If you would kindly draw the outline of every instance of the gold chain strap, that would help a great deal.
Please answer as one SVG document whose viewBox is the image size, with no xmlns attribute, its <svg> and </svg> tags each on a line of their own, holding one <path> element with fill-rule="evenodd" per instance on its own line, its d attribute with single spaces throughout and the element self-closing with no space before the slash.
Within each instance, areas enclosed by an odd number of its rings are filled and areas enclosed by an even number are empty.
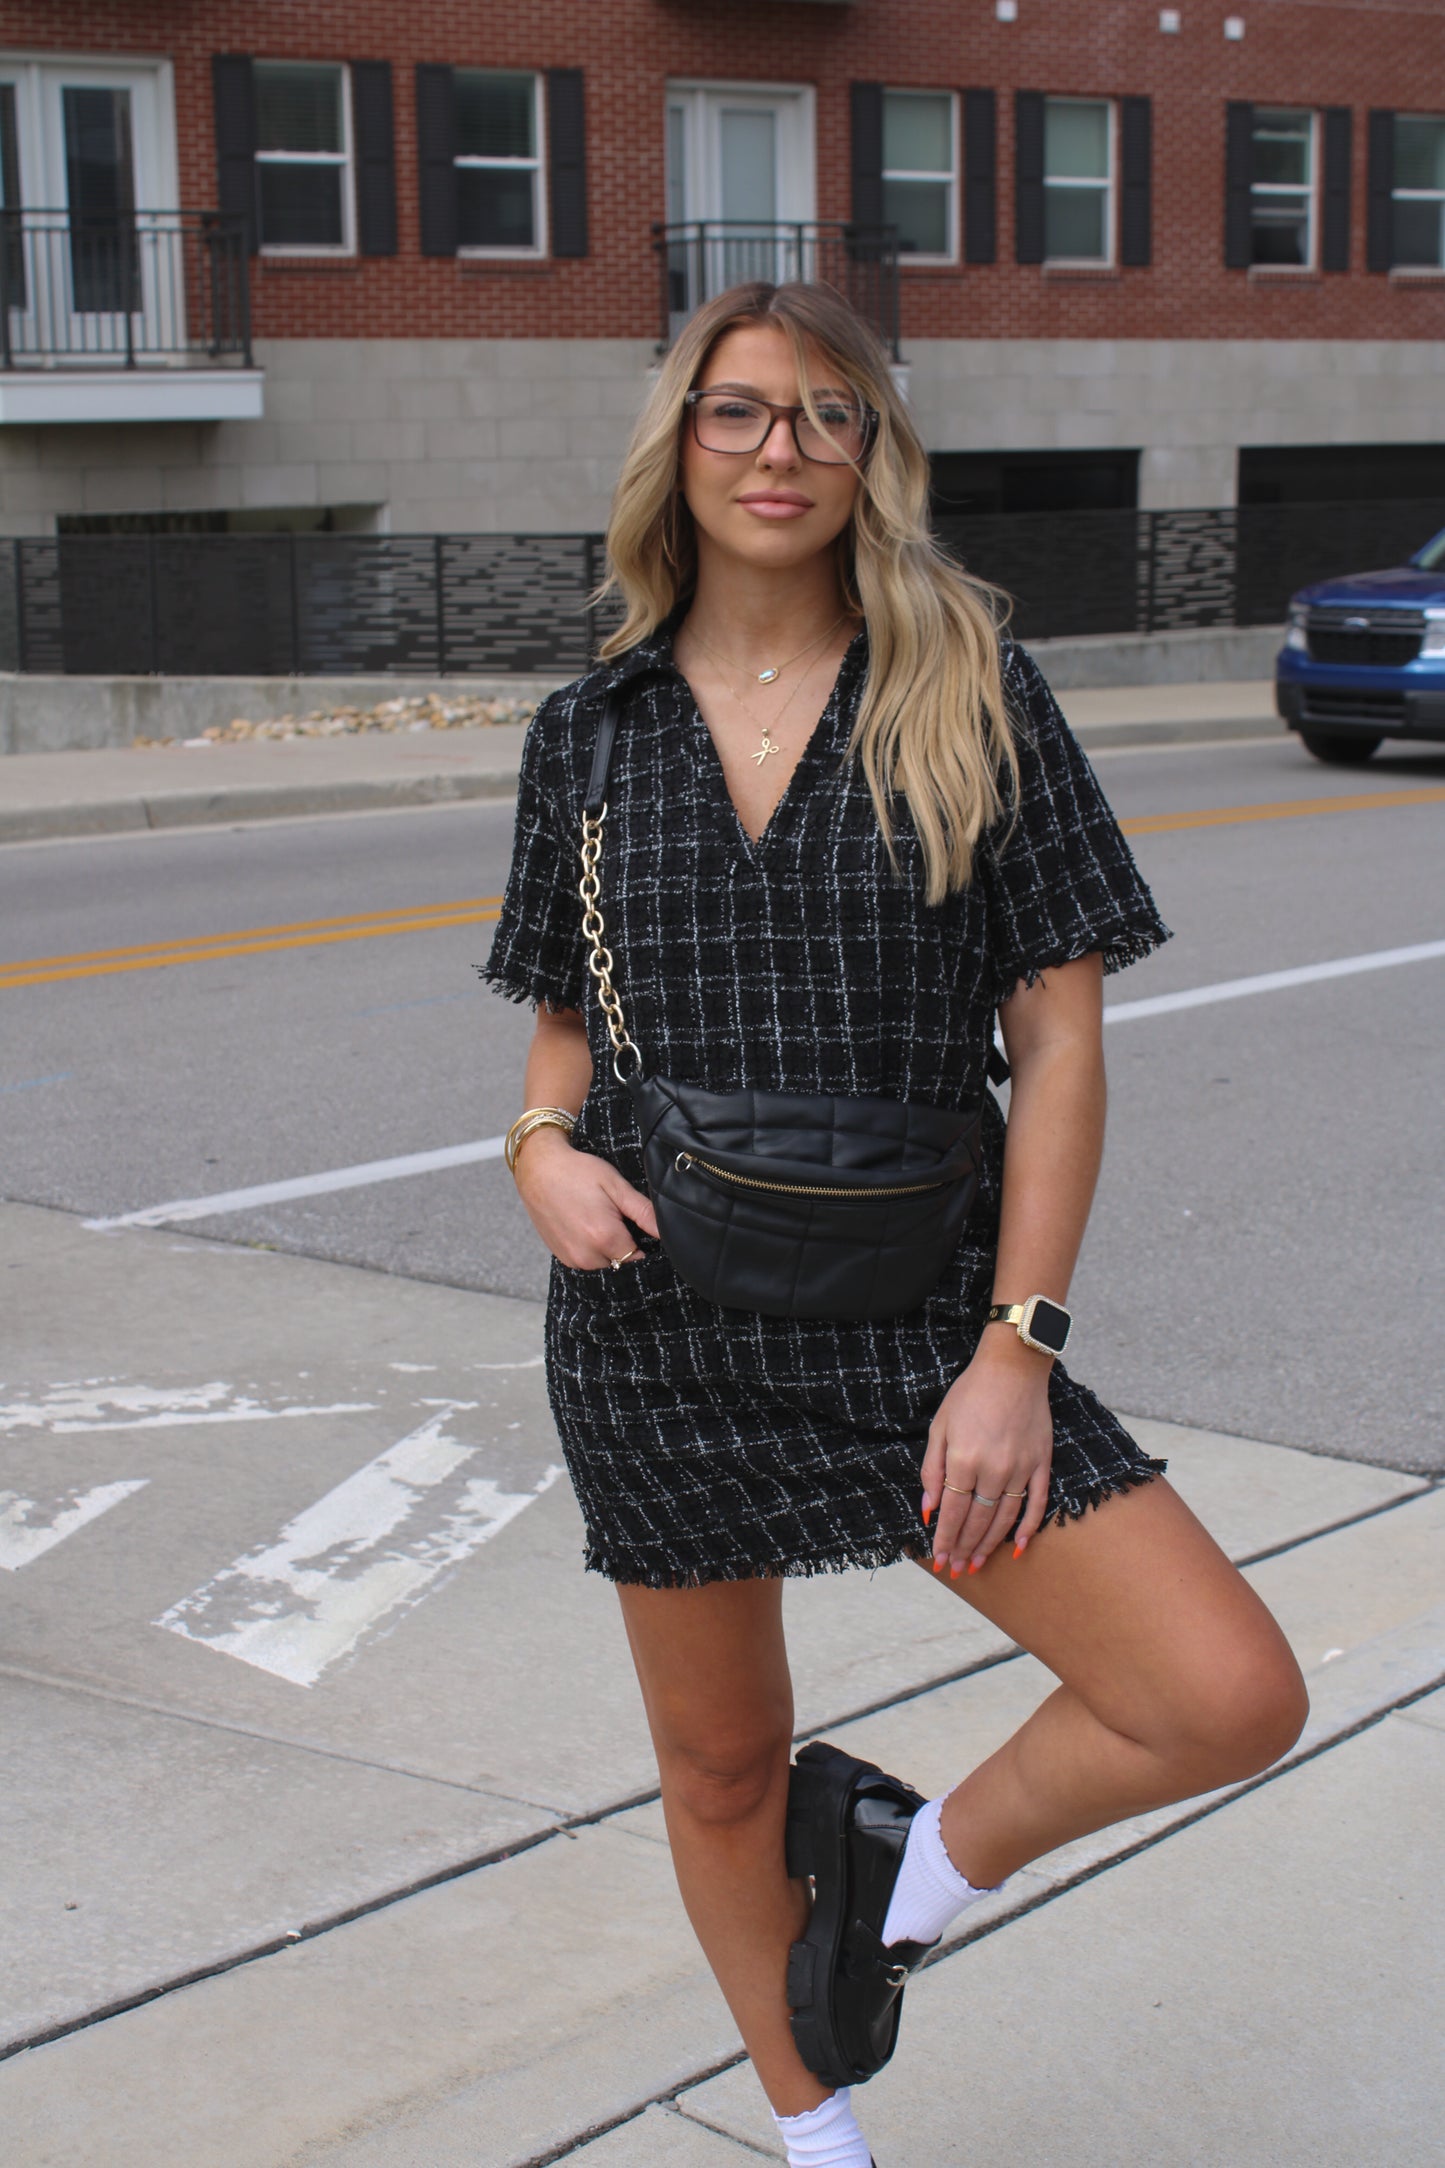
<svg viewBox="0 0 1445 2168">
<path fill-rule="evenodd" d="M 587 966 L 597 982 L 597 999 L 604 1015 L 613 1049 L 613 1069 L 621 1081 L 627 1081 L 618 1059 L 629 1048 L 637 1060 L 634 1075 L 642 1073 L 642 1057 L 625 1024 L 620 998 L 612 984 L 610 975 L 614 960 L 603 940 L 605 928 L 599 906 L 600 884 L 598 870 L 602 844 L 602 824 L 608 811 L 605 802 L 599 814 L 593 817 L 584 811 L 581 860 L 584 871 L 578 890 L 583 906 L 583 936 L 592 946 Z"/>
</svg>

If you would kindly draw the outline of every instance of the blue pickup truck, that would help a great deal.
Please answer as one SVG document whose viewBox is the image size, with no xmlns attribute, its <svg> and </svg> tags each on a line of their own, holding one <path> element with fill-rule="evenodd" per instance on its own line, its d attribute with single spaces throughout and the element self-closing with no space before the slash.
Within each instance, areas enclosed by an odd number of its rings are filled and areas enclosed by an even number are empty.
<svg viewBox="0 0 1445 2168">
<path fill-rule="evenodd" d="M 1298 591 L 1289 605 L 1287 638 L 1276 664 L 1276 707 L 1315 758 L 1338 765 L 1368 761 L 1385 737 L 1445 741 L 1445 534 L 1444 530 L 1402 566 L 1320 582 Z"/>
</svg>

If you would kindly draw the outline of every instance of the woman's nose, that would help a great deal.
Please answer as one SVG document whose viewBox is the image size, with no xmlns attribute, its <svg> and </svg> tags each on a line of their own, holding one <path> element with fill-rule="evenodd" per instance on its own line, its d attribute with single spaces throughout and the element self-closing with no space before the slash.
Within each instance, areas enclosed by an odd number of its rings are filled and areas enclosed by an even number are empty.
<svg viewBox="0 0 1445 2168">
<path fill-rule="evenodd" d="M 788 417 L 778 415 L 759 449 L 759 456 L 764 458 L 771 464 L 794 464 L 799 456 L 792 423 Z"/>
</svg>

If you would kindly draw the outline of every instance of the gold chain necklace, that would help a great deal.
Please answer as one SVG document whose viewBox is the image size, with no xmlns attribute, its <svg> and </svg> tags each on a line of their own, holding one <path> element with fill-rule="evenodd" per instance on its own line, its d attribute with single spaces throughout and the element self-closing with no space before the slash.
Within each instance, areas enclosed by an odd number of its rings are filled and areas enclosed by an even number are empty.
<svg viewBox="0 0 1445 2168">
<path fill-rule="evenodd" d="M 775 681 L 785 669 L 820 646 L 837 630 L 849 613 L 845 611 L 812 642 L 779 664 L 756 674 L 758 684 L 769 684 Z M 783 748 L 771 738 L 771 725 L 766 721 L 761 724 L 761 741 L 759 749 L 751 757 L 760 767 L 770 753 L 782 752 Z M 730 671 L 737 667 L 710 645 L 695 628 L 691 628 L 693 637 L 704 651 Z M 805 672 L 791 691 L 775 719 L 779 723 L 806 680 Z M 751 721 L 756 722 L 729 679 L 725 679 L 726 688 Z"/>
</svg>

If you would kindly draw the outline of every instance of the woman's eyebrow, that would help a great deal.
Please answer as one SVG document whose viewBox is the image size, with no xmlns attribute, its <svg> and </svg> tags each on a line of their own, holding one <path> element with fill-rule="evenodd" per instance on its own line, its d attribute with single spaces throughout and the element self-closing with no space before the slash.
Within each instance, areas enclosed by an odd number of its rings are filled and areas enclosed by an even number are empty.
<svg viewBox="0 0 1445 2168">
<path fill-rule="evenodd" d="M 726 380 L 720 383 L 707 385 L 699 388 L 709 391 L 729 390 L 750 396 L 766 403 L 765 396 L 756 386 L 737 380 Z M 851 391 L 834 387 L 814 387 L 810 394 L 815 401 L 826 398 L 842 399 L 855 397 Z"/>
</svg>

